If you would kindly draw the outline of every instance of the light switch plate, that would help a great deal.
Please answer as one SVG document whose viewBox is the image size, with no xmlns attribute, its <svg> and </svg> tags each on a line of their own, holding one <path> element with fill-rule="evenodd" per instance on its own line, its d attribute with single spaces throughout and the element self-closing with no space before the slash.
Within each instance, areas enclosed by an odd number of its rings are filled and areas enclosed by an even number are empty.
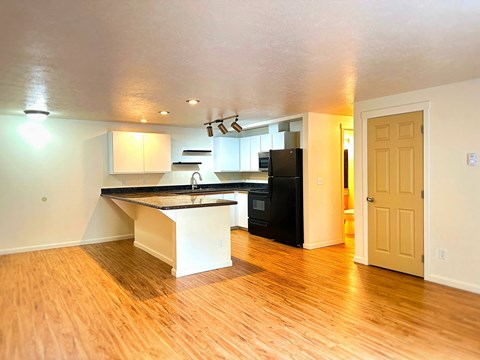
<svg viewBox="0 0 480 360">
<path fill-rule="evenodd" d="M 477 166 L 478 162 L 478 160 L 477 153 L 468 153 L 467 156 L 467 165 L 470 166 Z"/>
</svg>

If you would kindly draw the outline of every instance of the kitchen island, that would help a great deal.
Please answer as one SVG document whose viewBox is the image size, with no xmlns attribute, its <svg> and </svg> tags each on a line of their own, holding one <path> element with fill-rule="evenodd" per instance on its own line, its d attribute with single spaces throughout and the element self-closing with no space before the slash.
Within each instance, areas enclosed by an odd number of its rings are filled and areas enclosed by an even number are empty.
<svg viewBox="0 0 480 360">
<path fill-rule="evenodd" d="M 102 193 L 102 196 L 110 199 L 134 220 L 134 245 L 172 266 L 171 275 L 178 277 L 221 268 L 231 266 L 230 219 L 230 213 L 229 206 L 237 204 L 236 201 L 225 200 L 206 197 L 202 194 L 178 194 L 163 192 L 149 192 L 147 193 Z"/>
</svg>

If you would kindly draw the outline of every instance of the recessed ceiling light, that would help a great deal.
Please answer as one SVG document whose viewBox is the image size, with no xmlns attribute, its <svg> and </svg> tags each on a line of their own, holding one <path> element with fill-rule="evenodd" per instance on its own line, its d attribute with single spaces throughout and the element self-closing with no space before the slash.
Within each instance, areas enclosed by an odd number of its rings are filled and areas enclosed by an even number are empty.
<svg viewBox="0 0 480 360">
<path fill-rule="evenodd" d="M 171 112 L 167 111 L 160 111 L 158 112 L 162 115 L 167 115 Z"/>
<path fill-rule="evenodd" d="M 45 120 L 50 113 L 48 111 L 38 110 L 24 110 L 25 115 L 27 116 L 29 120 L 36 121 L 40 122 Z"/>
<path fill-rule="evenodd" d="M 149 122 L 145 119 L 143 117 L 140 121 L 140 122 L 145 123 Z"/>
<path fill-rule="evenodd" d="M 201 101 L 197 99 L 190 99 L 185 101 L 191 105 L 194 105 L 199 103 Z"/>
</svg>

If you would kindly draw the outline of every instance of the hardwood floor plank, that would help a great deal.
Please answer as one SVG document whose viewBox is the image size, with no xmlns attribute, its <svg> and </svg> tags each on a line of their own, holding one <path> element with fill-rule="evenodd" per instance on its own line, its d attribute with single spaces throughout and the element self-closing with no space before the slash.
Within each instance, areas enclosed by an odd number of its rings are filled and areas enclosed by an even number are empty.
<svg viewBox="0 0 480 360">
<path fill-rule="evenodd" d="M 255 359 L 385 359 L 480 358 L 480 296 L 470 293 L 426 282 L 418 278 L 377 268 L 353 264 L 353 243 L 314 250 L 306 250 L 290 247 L 237 230 L 232 232 L 233 267 L 176 279 L 171 276 L 169 266 L 125 241 L 0 256 L 0 359 L 88 359 L 92 358 L 137 359 L 202 359 L 206 358 Z"/>
</svg>

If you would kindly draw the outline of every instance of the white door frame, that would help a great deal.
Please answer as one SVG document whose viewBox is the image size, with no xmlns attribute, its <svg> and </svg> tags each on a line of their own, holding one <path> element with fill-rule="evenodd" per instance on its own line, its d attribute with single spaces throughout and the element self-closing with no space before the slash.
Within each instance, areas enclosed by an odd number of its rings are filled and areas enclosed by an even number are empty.
<svg viewBox="0 0 480 360">
<path fill-rule="evenodd" d="M 423 111 L 423 122 L 424 132 L 423 141 L 424 163 L 424 225 L 424 279 L 428 280 L 430 272 L 430 181 L 429 141 L 430 116 L 430 101 L 414 103 L 367 111 L 361 113 L 362 133 L 362 176 L 361 203 L 356 202 L 356 207 L 362 207 L 363 211 L 362 221 L 363 229 L 363 259 L 356 257 L 355 261 L 369 265 L 368 252 L 368 205 L 365 199 L 368 195 L 368 154 L 367 121 L 371 118 L 386 116 L 419 111 Z"/>
</svg>

